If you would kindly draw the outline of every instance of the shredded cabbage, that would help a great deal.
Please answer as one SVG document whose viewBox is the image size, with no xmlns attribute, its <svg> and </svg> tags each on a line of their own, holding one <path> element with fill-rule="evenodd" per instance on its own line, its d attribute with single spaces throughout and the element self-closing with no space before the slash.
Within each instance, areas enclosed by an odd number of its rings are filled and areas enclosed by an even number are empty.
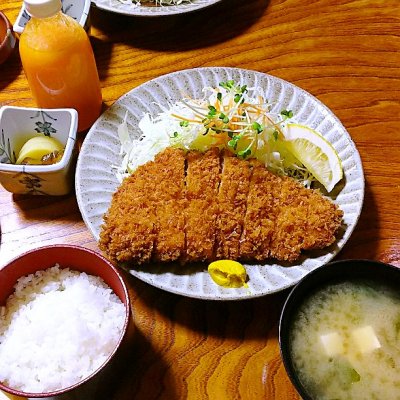
<svg viewBox="0 0 400 400">
<path fill-rule="evenodd" d="M 139 128 L 142 133 L 138 139 L 131 139 L 126 121 L 127 114 L 122 124 L 118 128 L 118 132 L 121 143 L 121 153 L 123 160 L 120 166 L 116 167 L 116 175 L 120 182 L 140 165 L 154 159 L 155 155 L 168 147 L 175 147 L 187 150 L 196 150 L 205 151 L 212 147 L 217 147 L 228 150 L 244 159 L 255 158 L 262 162 L 268 169 L 280 175 L 285 175 L 293 177 L 308 187 L 315 180 L 311 174 L 292 154 L 286 147 L 285 143 L 284 128 L 286 123 L 294 121 L 292 111 L 271 112 L 272 106 L 265 98 L 260 88 L 249 88 L 245 85 L 239 86 L 234 81 L 230 80 L 225 82 L 221 82 L 217 88 L 209 87 L 204 88 L 204 99 L 183 99 L 167 106 L 160 105 L 162 112 L 155 116 L 145 114 L 139 122 Z"/>
</svg>

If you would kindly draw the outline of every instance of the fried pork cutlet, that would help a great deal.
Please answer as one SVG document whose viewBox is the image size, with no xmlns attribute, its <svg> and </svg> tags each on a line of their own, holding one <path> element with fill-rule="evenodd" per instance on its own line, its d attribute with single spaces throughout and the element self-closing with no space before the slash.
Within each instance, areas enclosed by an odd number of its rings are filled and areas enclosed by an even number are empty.
<svg viewBox="0 0 400 400">
<path fill-rule="evenodd" d="M 334 242 L 336 232 L 340 226 L 343 213 L 329 200 L 316 191 L 305 188 L 294 180 L 287 177 L 280 177 L 273 174 L 256 161 L 252 161 L 253 171 L 249 192 L 241 242 L 241 258 L 249 260 L 263 260 L 269 258 L 273 258 L 283 261 L 294 261 L 299 257 L 302 250 L 307 250 L 326 247 Z"/>
<path fill-rule="evenodd" d="M 264 260 L 270 258 L 270 247 L 275 229 L 276 209 L 277 200 L 275 195 L 279 188 L 277 187 L 278 177 L 271 173 L 257 161 L 253 160 L 250 163 L 252 167 L 252 174 L 250 182 L 243 224 L 243 232 L 240 241 L 240 255 L 243 260 Z"/>
<path fill-rule="evenodd" d="M 194 151 L 186 152 L 170 148 L 156 156 L 155 160 L 140 167 L 129 177 L 125 179 L 113 197 L 110 207 L 105 216 L 100 235 L 100 247 L 113 262 L 127 261 L 141 264 L 153 261 L 178 261 L 182 263 L 223 259 L 250 261 L 262 261 L 272 258 L 282 261 L 295 261 L 304 250 L 324 248 L 332 244 L 340 227 L 343 214 L 331 200 L 321 195 L 319 191 L 304 188 L 292 178 L 275 176 L 256 160 L 246 161 L 214 148 L 204 153 Z"/>
<path fill-rule="evenodd" d="M 183 151 L 175 151 L 171 149 L 170 148 L 158 155 L 154 164 L 157 168 L 153 175 L 153 184 L 148 187 L 152 192 L 148 199 L 155 207 L 155 213 L 156 217 L 155 224 L 156 237 L 153 258 L 157 261 L 167 262 L 176 260 L 184 254 L 185 246 L 185 227 L 184 216 L 181 210 L 186 208 L 185 187 L 185 156 Z"/>
<path fill-rule="evenodd" d="M 100 236 L 99 246 L 104 249 L 110 259 L 121 261 L 131 261 L 141 263 L 150 261 L 152 257 L 155 238 L 155 229 L 154 224 L 156 220 L 155 211 L 153 204 L 147 201 L 146 190 L 151 184 L 151 175 L 152 165 L 141 166 L 137 169 L 136 173 L 128 177 L 113 196 L 112 204 L 104 218 L 104 224 Z"/>
<path fill-rule="evenodd" d="M 243 220 L 246 212 L 246 207 L 249 188 L 249 184 L 252 172 L 252 167 L 250 163 L 243 162 L 231 153 L 226 152 L 223 158 L 223 162 L 220 185 L 217 200 L 219 207 L 219 212 L 217 222 L 217 234 L 214 252 L 217 259 L 231 259 L 235 260 L 240 258 L 240 239 L 242 235 Z"/>
<path fill-rule="evenodd" d="M 185 247 L 184 217 L 181 211 L 185 208 L 185 156 L 183 151 L 167 149 L 156 157 L 155 161 L 139 167 L 130 177 L 126 178 L 113 197 L 113 201 L 105 217 L 99 244 L 100 248 L 104 249 L 111 259 L 121 261 L 132 261 L 138 263 L 145 263 L 151 260 L 164 261 L 174 261 L 182 255 Z"/>
<path fill-rule="evenodd" d="M 186 208 L 183 212 L 185 216 L 186 250 L 186 255 L 182 258 L 182 262 L 187 262 L 204 261 L 212 259 L 216 232 L 216 221 L 218 213 L 218 204 L 216 201 L 220 179 L 220 158 L 218 149 L 214 148 L 204 153 L 196 152 L 188 152 L 187 157 L 186 194 L 187 202 Z"/>
</svg>

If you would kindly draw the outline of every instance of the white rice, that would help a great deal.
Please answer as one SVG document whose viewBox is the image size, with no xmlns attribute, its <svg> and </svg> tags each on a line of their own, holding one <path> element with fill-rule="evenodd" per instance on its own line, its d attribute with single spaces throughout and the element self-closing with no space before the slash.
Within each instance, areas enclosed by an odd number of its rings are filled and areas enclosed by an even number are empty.
<svg viewBox="0 0 400 400">
<path fill-rule="evenodd" d="M 54 267 L 20 278 L 15 286 L 15 291 L 7 300 L 6 306 L 0 308 L 0 381 L 11 388 L 32 393 L 41 393 L 59 390 L 70 386 L 80 381 L 99 368 L 114 349 L 120 338 L 125 318 L 125 306 L 101 278 L 62 268 L 56 265 Z"/>
</svg>

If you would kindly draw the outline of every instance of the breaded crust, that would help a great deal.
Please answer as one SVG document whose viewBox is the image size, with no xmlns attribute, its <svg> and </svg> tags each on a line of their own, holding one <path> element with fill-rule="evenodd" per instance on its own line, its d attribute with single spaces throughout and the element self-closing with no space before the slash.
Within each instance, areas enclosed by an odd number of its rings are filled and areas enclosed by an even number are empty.
<svg viewBox="0 0 400 400">
<path fill-rule="evenodd" d="M 217 224 L 217 234 L 214 252 L 215 259 L 236 259 L 240 258 L 240 239 L 242 235 L 245 213 L 246 215 L 246 206 L 252 172 L 252 165 L 249 163 L 244 163 L 231 153 L 225 152 L 223 156 L 223 163 L 221 175 L 221 181 L 217 198 L 219 209 Z"/>
<path fill-rule="evenodd" d="M 257 161 L 250 161 L 253 170 L 251 178 L 246 207 L 246 212 L 244 218 L 243 232 L 240 241 L 240 258 L 244 260 L 264 260 L 270 257 L 270 247 L 274 232 L 276 215 L 276 199 L 274 195 L 276 185 L 279 181 L 278 177 L 271 173 Z"/>
<path fill-rule="evenodd" d="M 154 205 L 146 200 L 145 191 L 148 186 L 151 185 L 151 175 L 149 172 L 149 166 L 142 166 L 137 169 L 136 173 L 125 179 L 124 181 L 113 196 L 111 204 L 104 218 L 104 223 L 100 233 L 99 246 L 108 256 L 112 260 L 118 262 L 132 262 L 140 264 L 150 261 L 152 257 L 154 244 L 156 236 L 155 229 L 155 212 Z"/>
<path fill-rule="evenodd" d="M 166 149 L 165 151 L 156 156 L 154 164 L 158 167 L 153 173 L 154 184 L 150 187 L 152 199 L 151 201 L 155 206 L 155 215 L 156 213 L 155 227 L 156 235 L 153 254 L 153 260 L 158 261 L 166 262 L 178 260 L 185 251 L 185 223 L 184 214 L 180 211 L 186 207 L 185 192 L 185 155 L 182 150 Z"/>
<path fill-rule="evenodd" d="M 273 238 L 271 242 L 271 246 L 270 256 L 279 260 L 290 261 L 296 260 L 300 255 L 302 251 L 326 247 L 332 244 L 336 239 L 335 235 L 341 224 L 343 214 L 331 201 L 324 197 L 317 191 L 305 188 L 294 180 L 282 177 L 280 179 L 280 190 L 275 192 L 276 204 L 276 217 Z"/>
<path fill-rule="evenodd" d="M 153 260 L 166 261 L 173 261 L 179 258 L 185 247 L 184 216 L 179 211 L 185 204 L 185 156 L 182 150 L 168 149 L 156 156 L 155 160 L 139 167 L 130 177 L 126 178 L 114 195 L 109 209 L 104 219 L 104 223 L 100 235 L 99 247 L 108 254 L 111 259 L 118 262 L 129 261 L 140 264 Z"/>
<path fill-rule="evenodd" d="M 266 169 L 260 162 L 253 160 L 245 161 L 214 148 L 204 153 L 194 151 L 186 152 L 169 148 L 157 156 L 155 160 L 140 167 L 129 177 L 125 179 L 114 195 L 101 230 L 99 246 L 112 261 L 119 262 L 128 261 L 139 264 L 155 261 L 186 263 L 219 259 L 228 259 L 248 261 L 262 261 L 272 258 L 282 261 L 295 261 L 304 250 L 321 249 L 332 244 L 341 225 L 343 213 L 329 198 L 322 196 L 319 191 L 305 188 L 291 178 L 277 176 Z"/>
<path fill-rule="evenodd" d="M 220 181 L 220 157 L 218 148 L 214 148 L 204 153 L 196 152 L 188 152 L 187 157 L 186 194 L 187 204 L 184 211 L 185 217 L 186 251 L 181 260 L 183 263 L 204 261 L 212 259 L 216 232 L 216 224 L 218 213 L 218 205 L 216 200 Z"/>
</svg>

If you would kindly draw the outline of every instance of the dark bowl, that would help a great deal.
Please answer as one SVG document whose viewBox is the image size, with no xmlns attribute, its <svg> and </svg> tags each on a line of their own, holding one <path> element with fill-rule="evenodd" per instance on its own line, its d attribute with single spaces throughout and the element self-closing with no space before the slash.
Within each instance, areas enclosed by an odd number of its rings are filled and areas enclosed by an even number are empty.
<svg viewBox="0 0 400 400">
<path fill-rule="evenodd" d="M 127 289 L 123 279 L 117 270 L 111 263 L 98 253 L 89 249 L 83 247 L 71 245 L 50 245 L 29 251 L 11 261 L 0 270 L 0 306 L 4 305 L 9 295 L 13 292 L 13 288 L 19 278 L 33 273 L 40 270 L 44 270 L 53 266 L 58 263 L 61 268 L 69 268 L 73 270 L 82 272 L 102 278 L 105 282 L 121 300 L 125 307 L 125 317 L 124 324 L 121 335 L 117 344 L 113 351 L 101 366 L 90 375 L 75 384 L 57 391 L 42 393 L 28 393 L 18 390 L 12 388 L 0 383 L 0 390 L 10 393 L 17 396 L 33 398 L 42 398 L 60 395 L 75 389 L 91 380 L 108 366 L 121 346 L 123 340 L 127 334 L 128 326 L 132 327 L 130 301 Z"/>
<path fill-rule="evenodd" d="M 291 291 L 285 303 L 281 314 L 279 326 L 279 340 L 281 356 L 287 373 L 292 383 L 303 400 L 319 400 L 311 397 L 299 379 L 291 357 L 289 341 L 293 321 L 302 303 L 316 291 L 329 284 L 347 282 L 353 280 L 372 280 L 378 284 L 382 284 L 393 288 L 397 290 L 400 286 L 400 269 L 392 265 L 370 260 L 339 260 L 324 265 L 314 270 L 305 276 Z"/>
</svg>

